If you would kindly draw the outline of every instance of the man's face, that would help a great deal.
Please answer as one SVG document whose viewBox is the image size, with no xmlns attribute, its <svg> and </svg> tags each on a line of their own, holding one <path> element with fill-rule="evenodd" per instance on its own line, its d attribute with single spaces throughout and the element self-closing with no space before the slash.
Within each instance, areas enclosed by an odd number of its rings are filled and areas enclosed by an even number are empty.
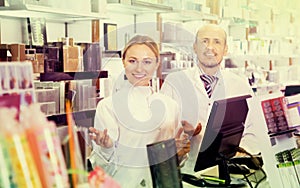
<svg viewBox="0 0 300 188">
<path fill-rule="evenodd" d="M 225 32 L 220 28 L 216 27 L 208 26 L 199 30 L 197 34 L 197 39 L 195 43 L 194 44 L 194 48 L 195 52 L 197 55 L 200 65 L 201 66 L 203 66 L 207 68 L 213 68 L 219 66 L 223 58 L 223 56 L 227 54 L 226 36 Z"/>
</svg>

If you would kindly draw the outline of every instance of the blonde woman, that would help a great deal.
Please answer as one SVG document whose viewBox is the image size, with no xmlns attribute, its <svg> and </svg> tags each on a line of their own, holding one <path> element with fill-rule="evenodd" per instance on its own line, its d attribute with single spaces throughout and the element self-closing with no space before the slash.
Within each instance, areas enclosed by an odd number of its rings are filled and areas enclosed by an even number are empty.
<svg viewBox="0 0 300 188">
<path fill-rule="evenodd" d="M 173 138 L 177 139 L 176 144 L 179 158 L 186 155 L 190 149 L 190 145 L 187 134 L 182 134 L 182 129 L 180 125 L 180 117 L 179 108 L 176 102 L 172 99 L 162 94 L 153 91 L 150 85 L 151 79 L 159 66 L 159 51 L 158 46 L 153 39 L 147 36 L 137 35 L 128 42 L 123 51 L 122 60 L 124 67 L 127 80 L 127 84 L 117 92 L 110 97 L 105 98 L 98 103 L 96 111 L 94 127 L 89 129 L 93 133 L 91 137 L 95 144 L 94 145 L 93 155 L 90 160 L 94 166 L 100 161 L 99 155 L 107 161 L 107 171 L 112 171 L 113 178 L 120 183 L 123 188 L 143 187 L 152 187 L 151 176 L 147 156 L 146 145 Z"/>
</svg>

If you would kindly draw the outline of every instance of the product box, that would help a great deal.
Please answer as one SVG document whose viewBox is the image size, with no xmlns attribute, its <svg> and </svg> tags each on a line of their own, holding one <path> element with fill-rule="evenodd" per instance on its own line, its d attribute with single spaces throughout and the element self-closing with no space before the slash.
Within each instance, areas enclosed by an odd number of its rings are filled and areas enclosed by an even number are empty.
<svg viewBox="0 0 300 188">
<path fill-rule="evenodd" d="M 33 65 L 33 69 L 34 73 L 43 73 L 44 71 L 44 54 L 38 53 L 35 54 L 35 59 L 31 61 Z"/>
<path fill-rule="evenodd" d="M 74 72 L 82 70 L 79 68 L 81 67 L 79 61 L 79 59 L 67 59 L 64 63 L 64 71 L 67 72 Z"/>
<path fill-rule="evenodd" d="M 38 103 L 40 104 L 40 108 L 43 113 L 45 113 L 45 115 L 52 115 L 56 114 L 55 110 L 56 106 L 57 106 L 55 102 L 41 102 L 43 103 Z"/>
<path fill-rule="evenodd" d="M 49 43 L 46 49 L 46 51 L 44 55 L 45 60 L 44 63 L 45 63 L 44 68 L 45 72 L 61 72 L 65 71 L 63 69 L 63 43 L 61 42 L 52 42 L 54 43 Z"/>
<path fill-rule="evenodd" d="M 11 61 L 11 54 L 8 49 L 0 49 L 0 61 L 5 62 Z"/>
<path fill-rule="evenodd" d="M 12 61 L 24 61 L 26 60 L 25 49 L 25 44 L 10 44 L 9 46 L 11 54 L 12 54 Z"/>
<path fill-rule="evenodd" d="M 82 53 L 79 52 L 81 52 L 80 47 L 76 46 L 68 46 L 68 58 L 71 59 L 78 59 L 78 57 L 82 56 Z"/>
<path fill-rule="evenodd" d="M 0 0 L 0 7 L 9 7 L 10 6 L 8 2 L 10 1 L 7 0 Z"/>
<path fill-rule="evenodd" d="M 49 89 L 36 89 L 35 91 L 36 99 L 38 103 L 46 103 L 42 106 L 49 106 L 48 102 L 49 103 L 51 103 L 51 109 L 53 105 L 55 110 L 50 110 L 52 114 L 56 113 L 57 114 L 59 113 L 60 109 L 59 105 L 60 103 L 60 93 L 59 88 L 55 87 L 57 88 Z M 45 109 L 48 111 L 50 111 L 49 110 Z M 41 110 L 44 112 L 46 111 Z"/>
<path fill-rule="evenodd" d="M 287 120 L 286 111 L 286 102 L 284 97 L 280 97 L 267 100 L 262 101 L 261 104 L 263 111 L 266 123 L 268 128 L 268 132 L 269 134 L 276 133 L 283 131 L 285 131 L 289 129 Z"/>
<path fill-rule="evenodd" d="M 83 71 L 83 49 L 79 46 L 64 46 L 63 51 L 64 69 L 65 72 L 72 72 Z"/>
<path fill-rule="evenodd" d="M 286 97 L 287 105 L 287 109 L 288 121 L 289 127 L 293 127 L 298 126 L 300 125 L 300 94 L 295 95 Z"/>
</svg>

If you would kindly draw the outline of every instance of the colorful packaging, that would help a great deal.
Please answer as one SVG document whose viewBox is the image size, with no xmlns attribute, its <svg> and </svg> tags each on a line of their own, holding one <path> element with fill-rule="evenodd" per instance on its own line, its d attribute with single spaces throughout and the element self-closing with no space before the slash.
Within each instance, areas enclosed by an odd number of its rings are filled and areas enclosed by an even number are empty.
<svg viewBox="0 0 300 188">
<path fill-rule="evenodd" d="M 8 173 L 8 178 L 12 177 L 11 181 L 15 183 L 16 187 L 33 188 L 41 188 L 41 183 L 38 174 L 37 169 L 32 156 L 25 133 L 20 127 L 20 126 L 16 119 L 17 109 L 13 108 L 0 108 L 0 116 L 1 122 L 0 126 L 1 132 L 5 141 L 5 149 L 1 150 L 6 152 L 1 155 L 10 156 L 4 158 L 9 158 L 8 165 L 10 161 L 11 167 L 13 171 L 13 175 L 11 177 Z M 1 143 L 4 143 L 2 140 Z"/>
<path fill-rule="evenodd" d="M 95 167 L 95 169 L 89 173 L 88 182 L 89 180 L 89 187 L 92 188 L 100 188 L 98 187 L 105 188 L 121 188 L 121 187 L 113 178 L 106 174 L 104 170 L 100 167 Z"/>
<path fill-rule="evenodd" d="M 41 183 L 38 174 L 36 166 L 30 150 L 28 142 L 24 133 L 20 132 L 16 134 L 6 134 L 5 138 L 7 142 L 8 149 L 14 173 L 14 181 L 16 182 L 17 186 L 18 187 L 39 188 L 41 187 Z"/>
<path fill-rule="evenodd" d="M 56 126 L 53 122 L 49 122 L 39 108 L 39 105 L 35 104 L 36 105 L 30 105 L 28 109 L 23 114 L 24 121 L 27 122 L 25 126 L 27 138 L 37 166 L 39 167 L 38 171 L 43 187 L 70 187 L 69 183 L 66 165 L 65 160 L 63 156 L 60 140 L 57 134 L 56 130 Z"/>
<path fill-rule="evenodd" d="M 16 185 L 13 178 L 13 171 L 9 154 L 8 155 L 7 144 L 5 140 L 1 134 L 0 135 L 0 162 L 1 160 L 0 167 L 0 187 L 7 187 L 12 188 L 16 187 Z"/>
<path fill-rule="evenodd" d="M 48 125 L 37 127 L 32 127 L 26 130 L 28 140 L 36 163 L 39 167 L 38 171 L 42 182 L 43 187 L 69 187 L 69 184 L 67 171 L 65 161 L 63 157 L 60 141 L 56 133 L 55 125 L 49 122 Z"/>
</svg>

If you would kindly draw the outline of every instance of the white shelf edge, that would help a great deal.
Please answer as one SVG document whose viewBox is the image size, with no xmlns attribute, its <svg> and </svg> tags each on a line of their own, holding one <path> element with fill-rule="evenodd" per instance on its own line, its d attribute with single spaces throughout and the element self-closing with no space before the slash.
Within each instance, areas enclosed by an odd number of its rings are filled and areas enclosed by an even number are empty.
<svg viewBox="0 0 300 188">
<path fill-rule="evenodd" d="M 175 20 L 184 22 L 200 20 L 208 20 L 219 21 L 220 19 L 217 15 L 209 14 L 211 13 L 206 13 L 194 10 L 174 10 L 173 12 L 167 13 L 161 13 L 161 14 L 164 19 Z"/>
<path fill-rule="evenodd" d="M 107 3 L 107 10 L 113 12 L 132 15 L 133 14 L 142 14 L 153 13 L 168 12 L 173 11 L 173 8 L 169 6 L 158 4 L 150 3 L 139 1 L 134 1 L 130 4 L 116 3 Z"/>
<path fill-rule="evenodd" d="M 0 16 L 5 17 L 13 17 L 18 18 L 35 17 L 44 18 L 52 20 L 68 21 L 85 20 L 100 19 L 104 19 L 107 17 L 106 16 L 100 13 L 88 12 L 76 12 L 68 10 L 61 9 L 50 7 L 38 5 L 34 5 L 26 4 L 28 5 L 18 6 L 4 7 L 0 7 Z"/>
</svg>

